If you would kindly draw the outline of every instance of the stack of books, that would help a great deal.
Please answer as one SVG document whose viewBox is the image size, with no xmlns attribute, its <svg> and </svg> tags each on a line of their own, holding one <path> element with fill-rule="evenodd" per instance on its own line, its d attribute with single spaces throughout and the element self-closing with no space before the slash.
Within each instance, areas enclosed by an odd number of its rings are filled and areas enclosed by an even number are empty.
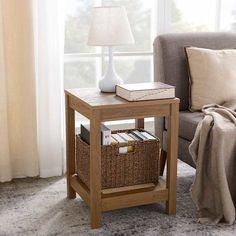
<svg viewBox="0 0 236 236">
<path fill-rule="evenodd" d="M 134 147 L 132 144 L 132 142 L 138 141 L 155 140 L 156 140 L 156 138 L 145 131 L 141 132 L 137 130 L 135 130 L 128 132 L 123 132 L 110 135 L 112 136 L 112 144 L 126 144 L 126 145 L 119 148 L 119 153 L 127 153 L 132 152 L 134 151 Z"/>
<path fill-rule="evenodd" d="M 113 134 L 111 135 L 112 139 L 112 143 L 114 144 L 119 143 L 127 143 L 137 141 L 155 140 L 156 140 L 156 137 L 153 136 L 147 132 L 145 131 L 133 130 L 129 132 L 125 132 Z"/>
<path fill-rule="evenodd" d="M 117 95 L 129 101 L 139 101 L 146 100 L 163 99 L 174 98 L 175 96 L 175 87 L 170 85 L 159 82 L 154 82 L 152 83 L 145 83 L 129 84 L 125 84 L 117 85 L 116 88 L 116 95 Z"/>
<path fill-rule="evenodd" d="M 102 145 L 121 144 L 121 147 L 119 147 L 119 153 L 123 153 L 134 152 L 132 143 L 136 141 L 156 140 L 157 138 L 145 131 L 133 130 L 125 132 L 122 132 L 112 133 L 110 129 L 103 124 L 101 124 L 101 143 Z M 80 136 L 82 140 L 89 144 L 90 144 L 90 126 L 81 124 L 81 132 Z"/>
</svg>

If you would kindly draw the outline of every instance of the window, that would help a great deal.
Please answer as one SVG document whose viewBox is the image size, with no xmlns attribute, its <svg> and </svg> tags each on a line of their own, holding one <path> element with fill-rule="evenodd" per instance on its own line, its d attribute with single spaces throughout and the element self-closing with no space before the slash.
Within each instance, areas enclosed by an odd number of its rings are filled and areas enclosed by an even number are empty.
<svg viewBox="0 0 236 236">
<path fill-rule="evenodd" d="M 123 5 L 126 9 L 134 36 L 136 44 L 127 46 L 118 46 L 114 48 L 114 61 L 116 70 L 119 76 L 123 78 L 124 82 L 130 83 L 150 81 L 153 81 L 152 52 L 152 43 L 156 34 L 155 27 L 155 0 L 143 1 L 145 0 L 102 0 L 98 1 L 86 0 L 69 0 L 66 14 L 65 31 L 65 88 L 78 87 L 96 87 L 98 82 L 106 68 L 108 59 L 107 56 L 107 47 L 94 47 L 86 45 L 92 7 L 98 5 Z"/>
<path fill-rule="evenodd" d="M 185 1 L 187 0 L 173 0 L 171 6 L 171 18 L 170 31 L 175 32 L 198 31 L 215 31 L 215 30 L 217 26 L 216 25 L 217 3 L 219 1 L 213 0 L 200 0 L 196 1 L 192 0 Z"/>
<path fill-rule="evenodd" d="M 236 31 L 236 0 L 230 0 L 225 1 L 219 0 L 159 0 L 66 0 L 65 35 L 65 60 L 64 80 L 65 88 L 82 87 L 96 87 L 106 68 L 108 59 L 107 56 L 107 48 L 87 46 L 87 39 L 90 22 L 91 12 L 93 6 L 109 5 L 121 5 L 125 6 L 134 36 L 135 40 L 135 45 L 114 47 L 114 61 L 116 70 L 119 76 L 127 83 L 133 83 L 144 82 L 153 80 L 153 71 L 152 44 L 155 37 L 158 33 L 196 31 Z M 79 115 L 77 119 L 82 119 Z"/>
<path fill-rule="evenodd" d="M 184 0 L 166 0 L 169 2 L 169 6 L 166 6 L 169 17 L 169 24 L 166 31 L 175 32 L 203 31 L 236 31 L 236 0 L 229 0 L 225 1 L 221 0 L 197 0 L 199 1 L 191 0 L 186 1 Z"/>
<path fill-rule="evenodd" d="M 152 48 L 152 43 L 157 33 L 172 32 L 201 31 L 236 31 L 236 0 L 230 0 L 225 1 L 219 0 L 197 0 L 199 1 L 191 0 L 128 0 L 67 0 L 67 5 L 65 21 L 65 88 L 78 87 L 92 87 L 97 86 L 98 79 L 102 76 L 107 64 L 107 47 L 97 47 L 87 46 L 87 38 L 90 21 L 92 7 L 102 5 L 122 5 L 126 8 L 135 40 L 135 45 L 115 47 L 115 67 L 119 75 L 127 82 L 131 83 L 149 81 L 153 81 Z"/>
<path fill-rule="evenodd" d="M 236 1 L 234 0 L 229 0 L 225 1 L 221 1 L 221 4 L 219 10 L 220 19 L 219 20 L 219 29 L 222 31 L 232 31 L 236 32 Z"/>
</svg>

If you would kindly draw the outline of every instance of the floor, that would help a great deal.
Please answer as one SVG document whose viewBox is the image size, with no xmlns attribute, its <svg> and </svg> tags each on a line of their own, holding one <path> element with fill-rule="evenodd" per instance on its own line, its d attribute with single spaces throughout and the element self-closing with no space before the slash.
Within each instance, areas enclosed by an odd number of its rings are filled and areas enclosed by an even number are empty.
<svg viewBox="0 0 236 236">
<path fill-rule="evenodd" d="M 236 235 L 236 223 L 232 226 L 223 225 L 213 226 L 202 225 L 197 222 L 197 213 L 190 196 L 189 190 L 194 177 L 195 170 L 179 161 L 178 166 L 177 210 L 176 216 L 169 216 L 164 213 L 164 204 L 155 204 L 119 210 L 103 213 L 103 224 L 102 228 L 94 230 L 90 230 L 89 219 L 89 210 L 85 203 L 78 197 L 74 200 L 67 200 L 66 195 L 66 179 L 61 177 L 44 179 L 30 178 L 14 180 L 10 183 L 0 184 L 0 236 L 9 235 L 9 236 L 20 235 L 40 235 L 44 236 L 51 235 L 110 235 L 159 235 L 163 236 L 168 235 L 178 236 L 183 235 L 230 236 Z"/>
</svg>

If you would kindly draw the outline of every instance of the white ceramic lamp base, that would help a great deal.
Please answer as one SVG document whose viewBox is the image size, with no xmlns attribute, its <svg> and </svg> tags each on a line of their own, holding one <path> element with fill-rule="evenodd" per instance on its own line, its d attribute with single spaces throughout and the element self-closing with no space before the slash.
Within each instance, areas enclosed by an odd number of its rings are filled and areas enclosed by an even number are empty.
<svg viewBox="0 0 236 236">
<path fill-rule="evenodd" d="M 99 81 L 99 87 L 102 92 L 115 92 L 115 88 L 117 84 L 123 84 L 123 82 L 121 78 L 119 77 L 115 71 L 113 62 L 113 58 L 112 47 L 109 47 L 109 62 L 107 71 L 104 76 L 102 80 Z"/>
</svg>

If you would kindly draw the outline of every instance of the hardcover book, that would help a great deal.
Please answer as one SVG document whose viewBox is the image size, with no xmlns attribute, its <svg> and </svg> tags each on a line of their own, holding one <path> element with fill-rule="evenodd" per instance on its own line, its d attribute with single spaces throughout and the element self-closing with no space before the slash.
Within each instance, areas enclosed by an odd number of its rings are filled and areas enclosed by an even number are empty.
<svg viewBox="0 0 236 236">
<path fill-rule="evenodd" d="M 133 152 L 134 148 L 133 150 L 133 146 L 129 145 L 128 146 L 129 141 L 124 137 L 123 138 L 121 134 L 126 134 L 124 133 L 115 133 L 117 134 L 112 134 L 112 138 L 116 140 L 118 140 L 116 141 L 120 144 L 126 144 L 128 145 L 126 146 L 119 147 L 119 153 L 121 154 L 130 153 L 128 152 Z"/>
<path fill-rule="evenodd" d="M 111 130 L 108 128 L 103 124 L 101 124 L 101 144 L 104 145 L 110 145 L 111 143 Z M 85 124 L 81 124 L 81 131 L 80 135 L 82 139 L 82 140 L 89 144 L 90 144 L 90 125 Z"/>
<path fill-rule="evenodd" d="M 137 130 L 132 131 L 130 132 L 140 140 L 143 141 L 147 140 L 149 139 L 144 136 L 145 135 L 140 134 L 142 133 Z"/>
<path fill-rule="evenodd" d="M 148 100 L 161 99 L 174 98 L 175 96 L 175 87 L 170 85 L 159 82 L 153 82 L 151 83 L 145 83 L 129 84 L 125 84 L 117 85 L 116 88 L 116 95 L 117 95 L 129 101 L 135 101 Z"/>
<path fill-rule="evenodd" d="M 133 138 L 126 133 L 118 133 L 119 137 L 120 135 L 122 139 L 123 138 L 125 141 L 130 142 L 136 141 L 133 139 Z"/>
<path fill-rule="evenodd" d="M 148 133 L 144 131 L 145 132 L 139 132 L 149 140 L 156 140 L 156 137 L 155 137 Z"/>
<path fill-rule="evenodd" d="M 118 134 L 112 134 L 112 138 L 114 138 L 118 143 L 122 144 L 126 144 L 129 142 L 124 139 Z"/>
<path fill-rule="evenodd" d="M 140 141 L 140 139 L 136 137 L 136 136 L 131 133 L 129 133 L 130 138 L 131 137 L 136 141 Z"/>
<path fill-rule="evenodd" d="M 117 140 L 112 137 L 111 138 L 111 144 L 117 144 L 119 142 Z"/>
</svg>

